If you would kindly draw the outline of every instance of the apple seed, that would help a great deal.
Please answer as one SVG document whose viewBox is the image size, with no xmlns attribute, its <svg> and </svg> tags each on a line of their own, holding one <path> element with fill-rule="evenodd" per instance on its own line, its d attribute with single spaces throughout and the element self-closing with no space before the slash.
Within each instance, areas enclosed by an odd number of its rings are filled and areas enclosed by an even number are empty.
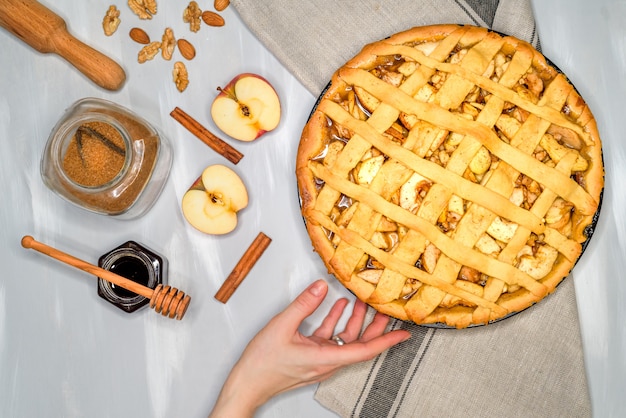
<svg viewBox="0 0 626 418">
<path fill-rule="evenodd" d="M 250 111 L 248 106 L 244 104 L 240 104 L 240 103 L 235 95 L 230 92 L 225 90 L 220 87 L 217 87 L 217 90 L 223 93 L 233 100 L 237 103 L 239 104 L 240 109 L 242 113 L 245 117 L 250 117 Z"/>
</svg>

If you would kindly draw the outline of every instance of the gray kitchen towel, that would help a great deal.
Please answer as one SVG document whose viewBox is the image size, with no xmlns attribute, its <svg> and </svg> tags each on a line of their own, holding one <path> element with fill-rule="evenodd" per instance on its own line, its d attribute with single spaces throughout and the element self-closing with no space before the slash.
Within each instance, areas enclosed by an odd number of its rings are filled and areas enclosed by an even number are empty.
<svg viewBox="0 0 626 418">
<path fill-rule="evenodd" d="M 412 338 L 370 361 L 346 368 L 318 386 L 315 397 L 318 402 L 342 417 L 561 417 L 591 417 L 591 408 L 585 372 L 573 277 L 567 277 L 554 293 L 526 311 L 494 324 L 462 330 L 429 328 L 394 320 L 390 327 L 410 330 Z M 468 24 L 487 27 L 528 41 L 538 48 L 539 41 L 529 0 L 394 0 L 327 0 L 296 2 L 281 0 L 231 0 L 240 16 L 253 33 L 314 96 L 319 95 L 335 70 L 354 55 L 366 44 L 415 26 L 440 23 Z"/>
<path fill-rule="evenodd" d="M 426 328 L 400 321 L 393 321 L 392 328 L 410 330 L 412 338 L 371 361 L 352 366 L 340 371 L 330 379 L 320 384 L 315 396 L 319 403 L 343 417 L 543 417 L 590 417 L 591 410 L 585 373 L 574 289 L 573 277 L 567 277 L 555 292 L 538 304 L 508 319 L 486 326 L 463 330 Z"/>
</svg>

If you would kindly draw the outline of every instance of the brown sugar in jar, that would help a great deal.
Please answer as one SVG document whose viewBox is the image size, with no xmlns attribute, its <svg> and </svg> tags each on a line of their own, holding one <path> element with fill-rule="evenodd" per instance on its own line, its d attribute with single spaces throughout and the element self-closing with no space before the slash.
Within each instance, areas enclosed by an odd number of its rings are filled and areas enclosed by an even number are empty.
<svg viewBox="0 0 626 418">
<path fill-rule="evenodd" d="M 104 185 L 112 180 L 120 171 L 124 165 L 126 150 L 125 142 L 120 132 L 109 123 L 99 122 L 87 122 L 77 128 L 68 146 L 63 159 L 63 170 L 71 180 L 81 185 L 91 187 Z"/>
<path fill-rule="evenodd" d="M 52 131 L 43 155 L 41 168 L 43 181 L 49 188 L 65 199 L 87 210 L 124 219 L 139 217 L 150 208 L 160 193 L 169 174 L 172 159 L 170 143 L 159 131 L 131 111 L 113 103 L 100 99 L 87 98 L 76 102 L 65 114 Z"/>
</svg>

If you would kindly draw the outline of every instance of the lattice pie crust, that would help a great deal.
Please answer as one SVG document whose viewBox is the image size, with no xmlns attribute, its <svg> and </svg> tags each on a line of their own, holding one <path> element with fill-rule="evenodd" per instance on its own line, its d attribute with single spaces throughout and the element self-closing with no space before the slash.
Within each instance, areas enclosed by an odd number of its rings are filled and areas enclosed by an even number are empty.
<svg viewBox="0 0 626 418">
<path fill-rule="evenodd" d="M 421 324 L 442 324 L 459 328 L 491 322 L 524 309 L 545 297 L 567 276 L 580 255 L 599 205 L 604 184 L 601 145 L 594 117 L 576 90 L 541 54 L 525 42 L 477 27 L 448 25 L 414 28 L 368 46 L 335 73 L 303 131 L 297 157 L 297 174 L 302 210 L 312 243 L 331 273 L 360 299 L 387 315 Z"/>
</svg>

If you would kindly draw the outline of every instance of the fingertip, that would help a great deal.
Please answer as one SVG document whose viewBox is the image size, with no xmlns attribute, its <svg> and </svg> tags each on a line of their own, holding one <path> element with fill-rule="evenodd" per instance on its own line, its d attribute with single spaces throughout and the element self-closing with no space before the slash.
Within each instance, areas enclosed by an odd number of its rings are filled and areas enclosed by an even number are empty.
<svg viewBox="0 0 626 418">
<path fill-rule="evenodd" d="M 327 291 L 327 285 L 325 281 L 320 279 L 312 283 L 295 298 L 292 302 L 282 313 L 282 317 L 287 318 L 291 324 L 297 328 L 300 324 L 300 322 L 313 313 L 318 308 L 325 298 Z"/>
<path fill-rule="evenodd" d="M 309 286 L 308 290 L 313 296 L 318 297 L 324 294 L 327 289 L 327 284 L 324 280 L 320 279 L 319 279 Z"/>
<path fill-rule="evenodd" d="M 399 342 L 403 342 L 406 341 L 411 338 L 412 334 L 409 331 L 405 330 L 398 330 L 398 333 L 404 334 Z"/>
<path fill-rule="evenodd" d="M 410 339 L 412 335 L 409 331 L 403 330 L 394 330 L 384 335 L 383 337 L 385 336 L 390 339 L 387 341 L 392 344 L 389 347 L 405 342 Z"/>
<path fill-rule="evenodd" d="M 380 322 L 388 323 L 391 319 L 389 316 L 379 312 L 376 312 L 374 317 L 373 321 Z"/>
<path fill-rule="evenodd" d="M 346 307 L 349 303 L 349 301 L 347 298 L 343 298 L 343 297 L 338 299 L 334 302 L 334 306 L 342 306 L 342 309 Z"/>
</svg>

